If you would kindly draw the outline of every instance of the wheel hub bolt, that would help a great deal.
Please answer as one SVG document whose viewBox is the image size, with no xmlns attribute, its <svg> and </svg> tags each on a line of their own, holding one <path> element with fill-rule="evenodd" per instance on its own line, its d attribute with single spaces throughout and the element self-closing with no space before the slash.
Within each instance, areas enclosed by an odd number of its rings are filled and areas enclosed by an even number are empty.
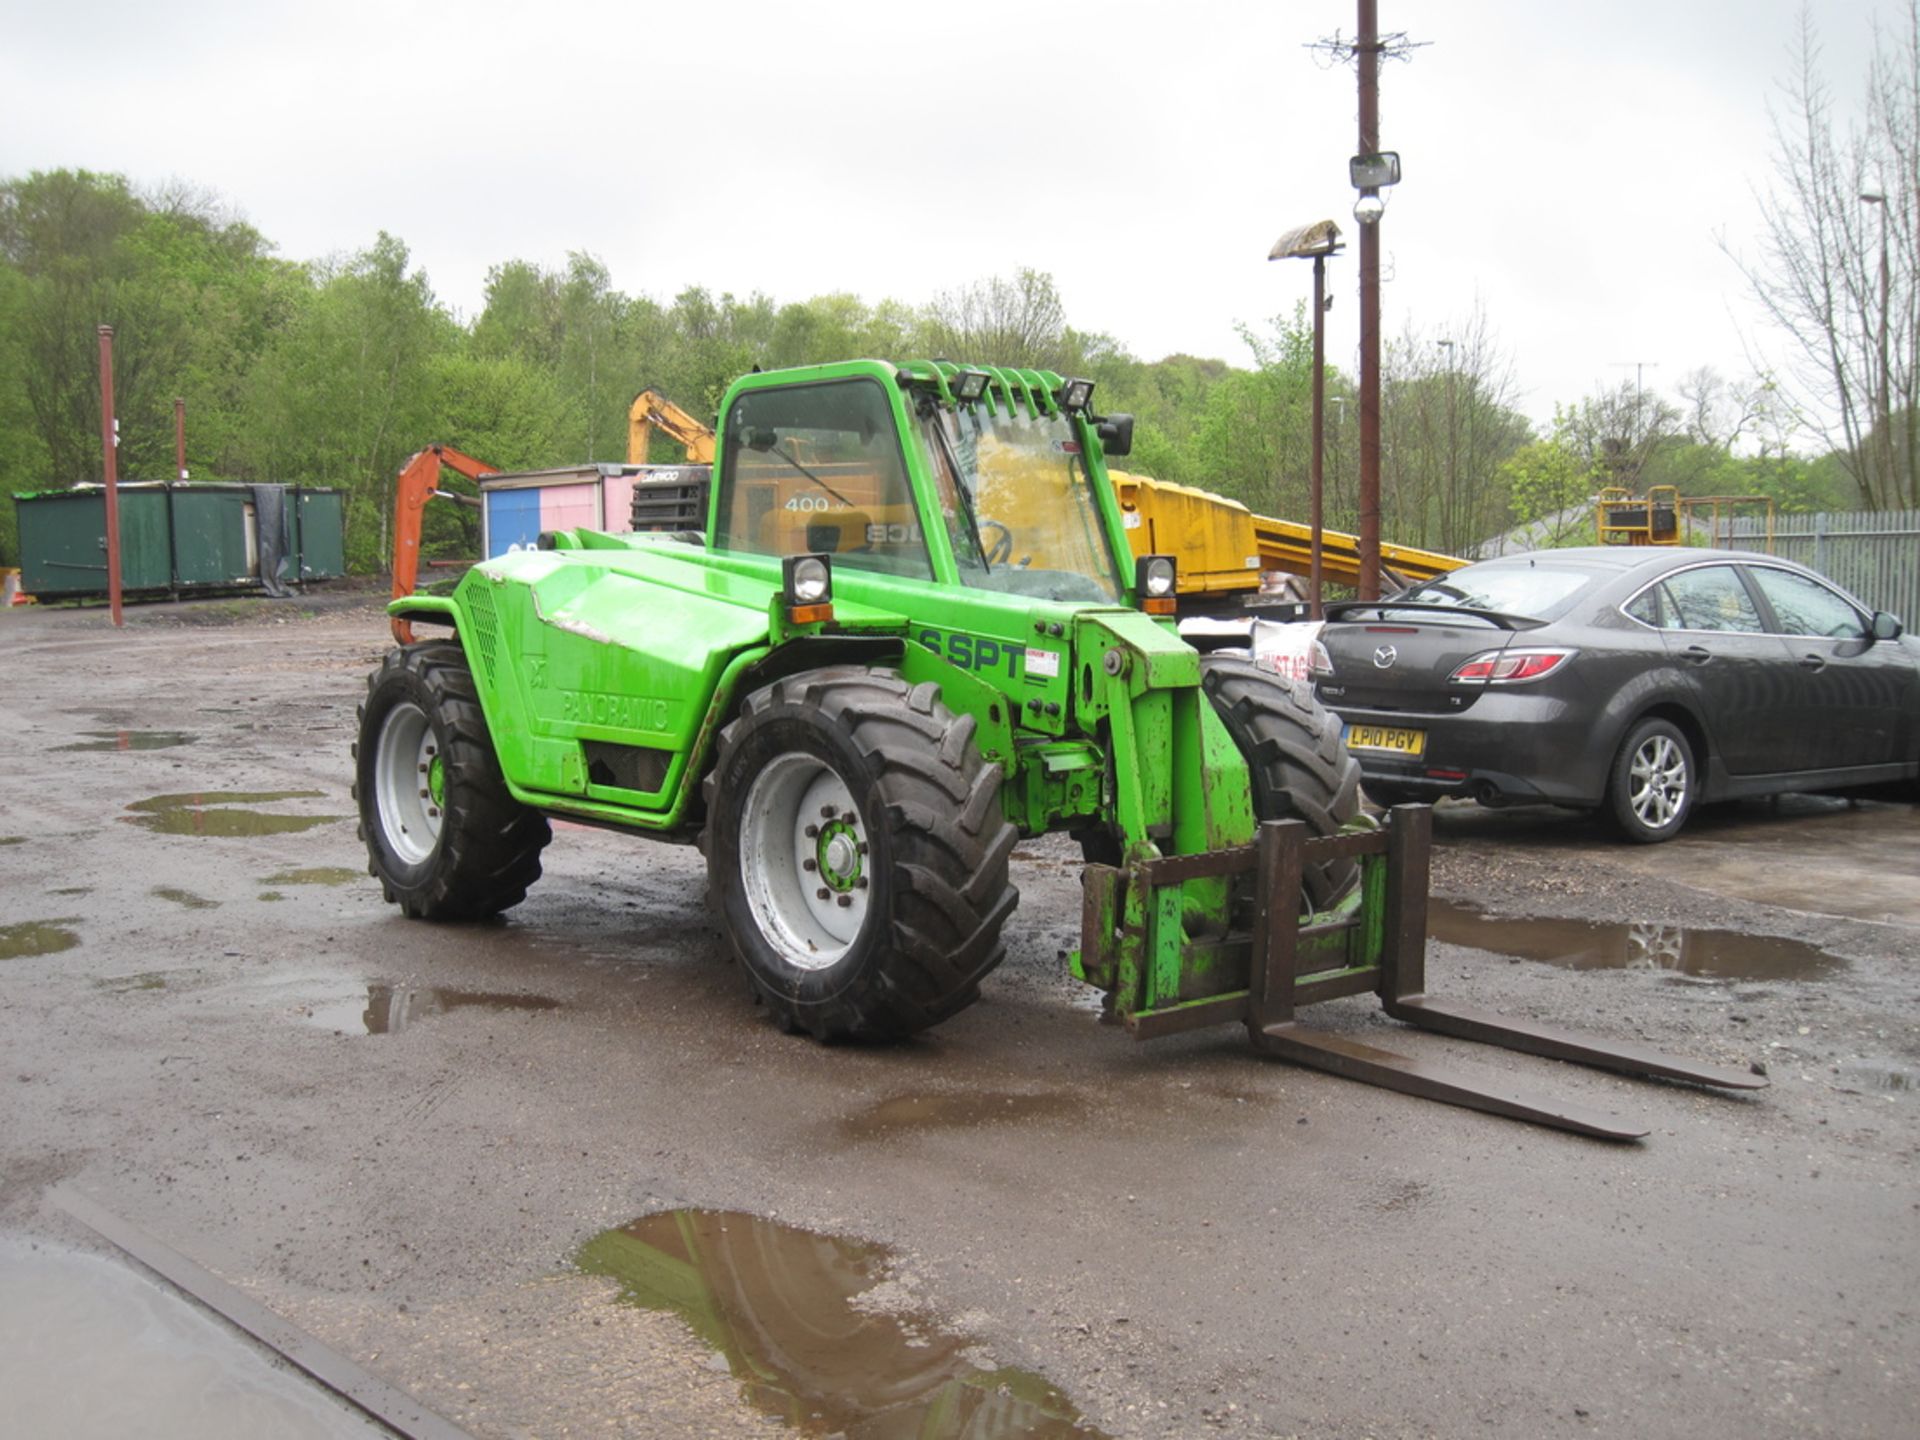
<svg viewBox="0 0 1920 1440">
<path fill-rule="evenodd" d="M 842 894 L 837 897 L 837 904 L 843 908 L 850 908 L 852 903 L 852 897 L 846 894 Z"/>
<path fill-rule="evenodd" d="M 817 888 L 816 897 L 821 900 L 826 900 L 830 897 L 832 892 L 825 886 Z"/>
</svg>

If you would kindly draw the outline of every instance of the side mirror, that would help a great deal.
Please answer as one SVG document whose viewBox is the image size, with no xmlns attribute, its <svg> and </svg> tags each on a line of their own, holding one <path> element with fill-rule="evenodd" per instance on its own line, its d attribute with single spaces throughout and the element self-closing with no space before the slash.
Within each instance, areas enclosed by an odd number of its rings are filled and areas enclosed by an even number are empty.
<svg viewBox="0 0 1920 1440">
<path fill-rule="evenodd" d="M 1871 620 L 1870 631 L 1874 641 L 1891 640 L 1899 638 L 1903 632 L 1902 623 L 1898 618 L 1884 611 L 1875 611 Z"/>
<path fill-rule="evenodd" d="M 1130 454 L 1134 427 L 1134 416 L 1130 414 L 1117 414 L 1100 418 L 1096 421 L 1096 433 L 1101 443 L 1104 454 L 1111 457 L 1124 457 Z"/>
</svg>

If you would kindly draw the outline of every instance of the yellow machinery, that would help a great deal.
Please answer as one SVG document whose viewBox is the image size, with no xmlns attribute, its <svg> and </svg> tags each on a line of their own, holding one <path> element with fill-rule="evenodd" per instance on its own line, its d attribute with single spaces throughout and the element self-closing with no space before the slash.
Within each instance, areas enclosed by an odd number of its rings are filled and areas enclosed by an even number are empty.
<svg viewBox="0 0 1920 1440">
<path fill-rule="evenodd" d="M 1710 545 L 1719 545 L 1725 525 L 1743 507 L 1765 507 L 1765 552 L 1772 554 L 1776 508 L 1773 498 L 1766 496 L 1719 496 L 1681 497 L 1676 486 L 1657 484 L 1640 496 L 1625 487 L 1608 487 L 1600 491 L 1596 504 L 1596 537 L 1601 544 L 1674 546 L 1686 543 L 1689 531 L 1704 523 Z M 1707 512 L 1703 522 L 1698 516 L 1701 511 Z"/>
<path fill-rule="evenodd" d="M 648 451 L 651 432 L 656 426 L 685 449 L 687 461 L 693 464 L 710 464 L 715 457 L 715 434 L 711 428 L 657 392 L 647 389 L 639 393 L 630 408 L 629 421 L 628 464 L 645 465 L 649 463 Z"/>
<path fill-rule="evenodd" d="M 1240 502 L 1204 490 L 1110 470 L 1134 553 L 1175 555 L 1182 598 L 1239 597 L 1258 592 L 1263 572 L 1278 571 L 1301 577 L 1310 575 L 1312 532 L 1308 524 L 1256 515 Z M 1470 563 L 1461 558 L 1383 542 L 1380 548 L 1382 571 L 1407 584 L 1432 579 Z M 1354 534 L 1322 530 L 1322 577 L 1326 583 L 1353 586 L 1359 583 L 1359 539 Z"/>
</svg>

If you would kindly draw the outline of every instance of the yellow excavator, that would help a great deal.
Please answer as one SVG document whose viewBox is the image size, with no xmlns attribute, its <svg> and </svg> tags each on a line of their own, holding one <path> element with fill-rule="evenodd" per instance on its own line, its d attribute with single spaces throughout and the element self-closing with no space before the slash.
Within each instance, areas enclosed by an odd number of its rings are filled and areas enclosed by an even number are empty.
<svg viewBox="0 0 1920 1440">
<path fill-rule="evenodd" d="M 689 464 L 712 464 L 715 452 L 715 435 L 711 428 L 653 389 L 643 389 L 636 397 L 629 412 L 628 464 L 647 465 L 652 431 L 657 428 L 684 448 Z"/>
</svg>

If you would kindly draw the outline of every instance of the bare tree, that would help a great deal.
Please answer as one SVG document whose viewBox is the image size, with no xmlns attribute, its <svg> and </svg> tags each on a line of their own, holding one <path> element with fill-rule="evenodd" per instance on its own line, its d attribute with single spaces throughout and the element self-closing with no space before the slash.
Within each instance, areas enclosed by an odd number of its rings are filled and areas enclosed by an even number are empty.
<svg viewBox="0 0 1920 1440">
<path fill-rule="evenodd" d="M 1480 306 L 1437 339 L 1428 339 L 1411 322 L 1387 351 L 1383 392 L 1383 489 L 1387 535 L 1394 540 L 1460 554 L 1508 524 L 1508 494 L 1500 473 L 1502 462 L 1531 438 L 1527 424 L 1513 409 L 1513 368 Z"/>
<path fill-rule="evenodd" d="M 1759 377 L 1745 383 L 1730 381 L 1711 367 L 1700 367 L 1688 373 L 1678 384 L 1681 421 L 1686 439 L 1697 445 L 1714 447 L 1730 452 L 1744 440 L 1757 436 L 1765 449 L 1766 437 L 1776 432 L 1777 397 L 1772 383 Z"/>
<path fill-rule="evenodd" d="M 1618 386 L 1583 398 L 1577 407 L 1560 415 L 1560 438 L 1586 469 L 1595 488 L 1620 487 L 1638 491 L 1644 486 L 1643 476 L 1663 451 L 1684 440 L 1681 412 L 1654 391 L 1643 389 L 1637 381 L 1622 381 Z"/>
<path fill-rule="evenodd" d="M 1775 117 L 1775 188 L 1760 197 L 1763 236 L 1758 259 L 1735 257 L 1761 307 L 1786 339 L 1786 363 L 1778 381 L 1801 423 L 1835 452 L 1871 508 L 1920 507 L 1920 292 L 1916 288 L 1916 248 L 1920 246 L 1920 0 L 1909 0 L 1898 32 L 1877 32 L 1867 82 L 1863 122 L 1840 132 L 1832 96 L 1820 71 L 1818 38 L 1809 10 L 1802 10 L 1794 76 L 1784 85 L 1790 108 Z"/>
<path fill-rule="evenodd" d="M 1052 368 L 1064 362 L 1066 332 L 1064 310 L 1050 275 L 1025 268 L 1012 278 L 995 277 L 937 295 L 926 310 L 927 340 L 943 358 L 1008 366 Z"/>
</svg>

